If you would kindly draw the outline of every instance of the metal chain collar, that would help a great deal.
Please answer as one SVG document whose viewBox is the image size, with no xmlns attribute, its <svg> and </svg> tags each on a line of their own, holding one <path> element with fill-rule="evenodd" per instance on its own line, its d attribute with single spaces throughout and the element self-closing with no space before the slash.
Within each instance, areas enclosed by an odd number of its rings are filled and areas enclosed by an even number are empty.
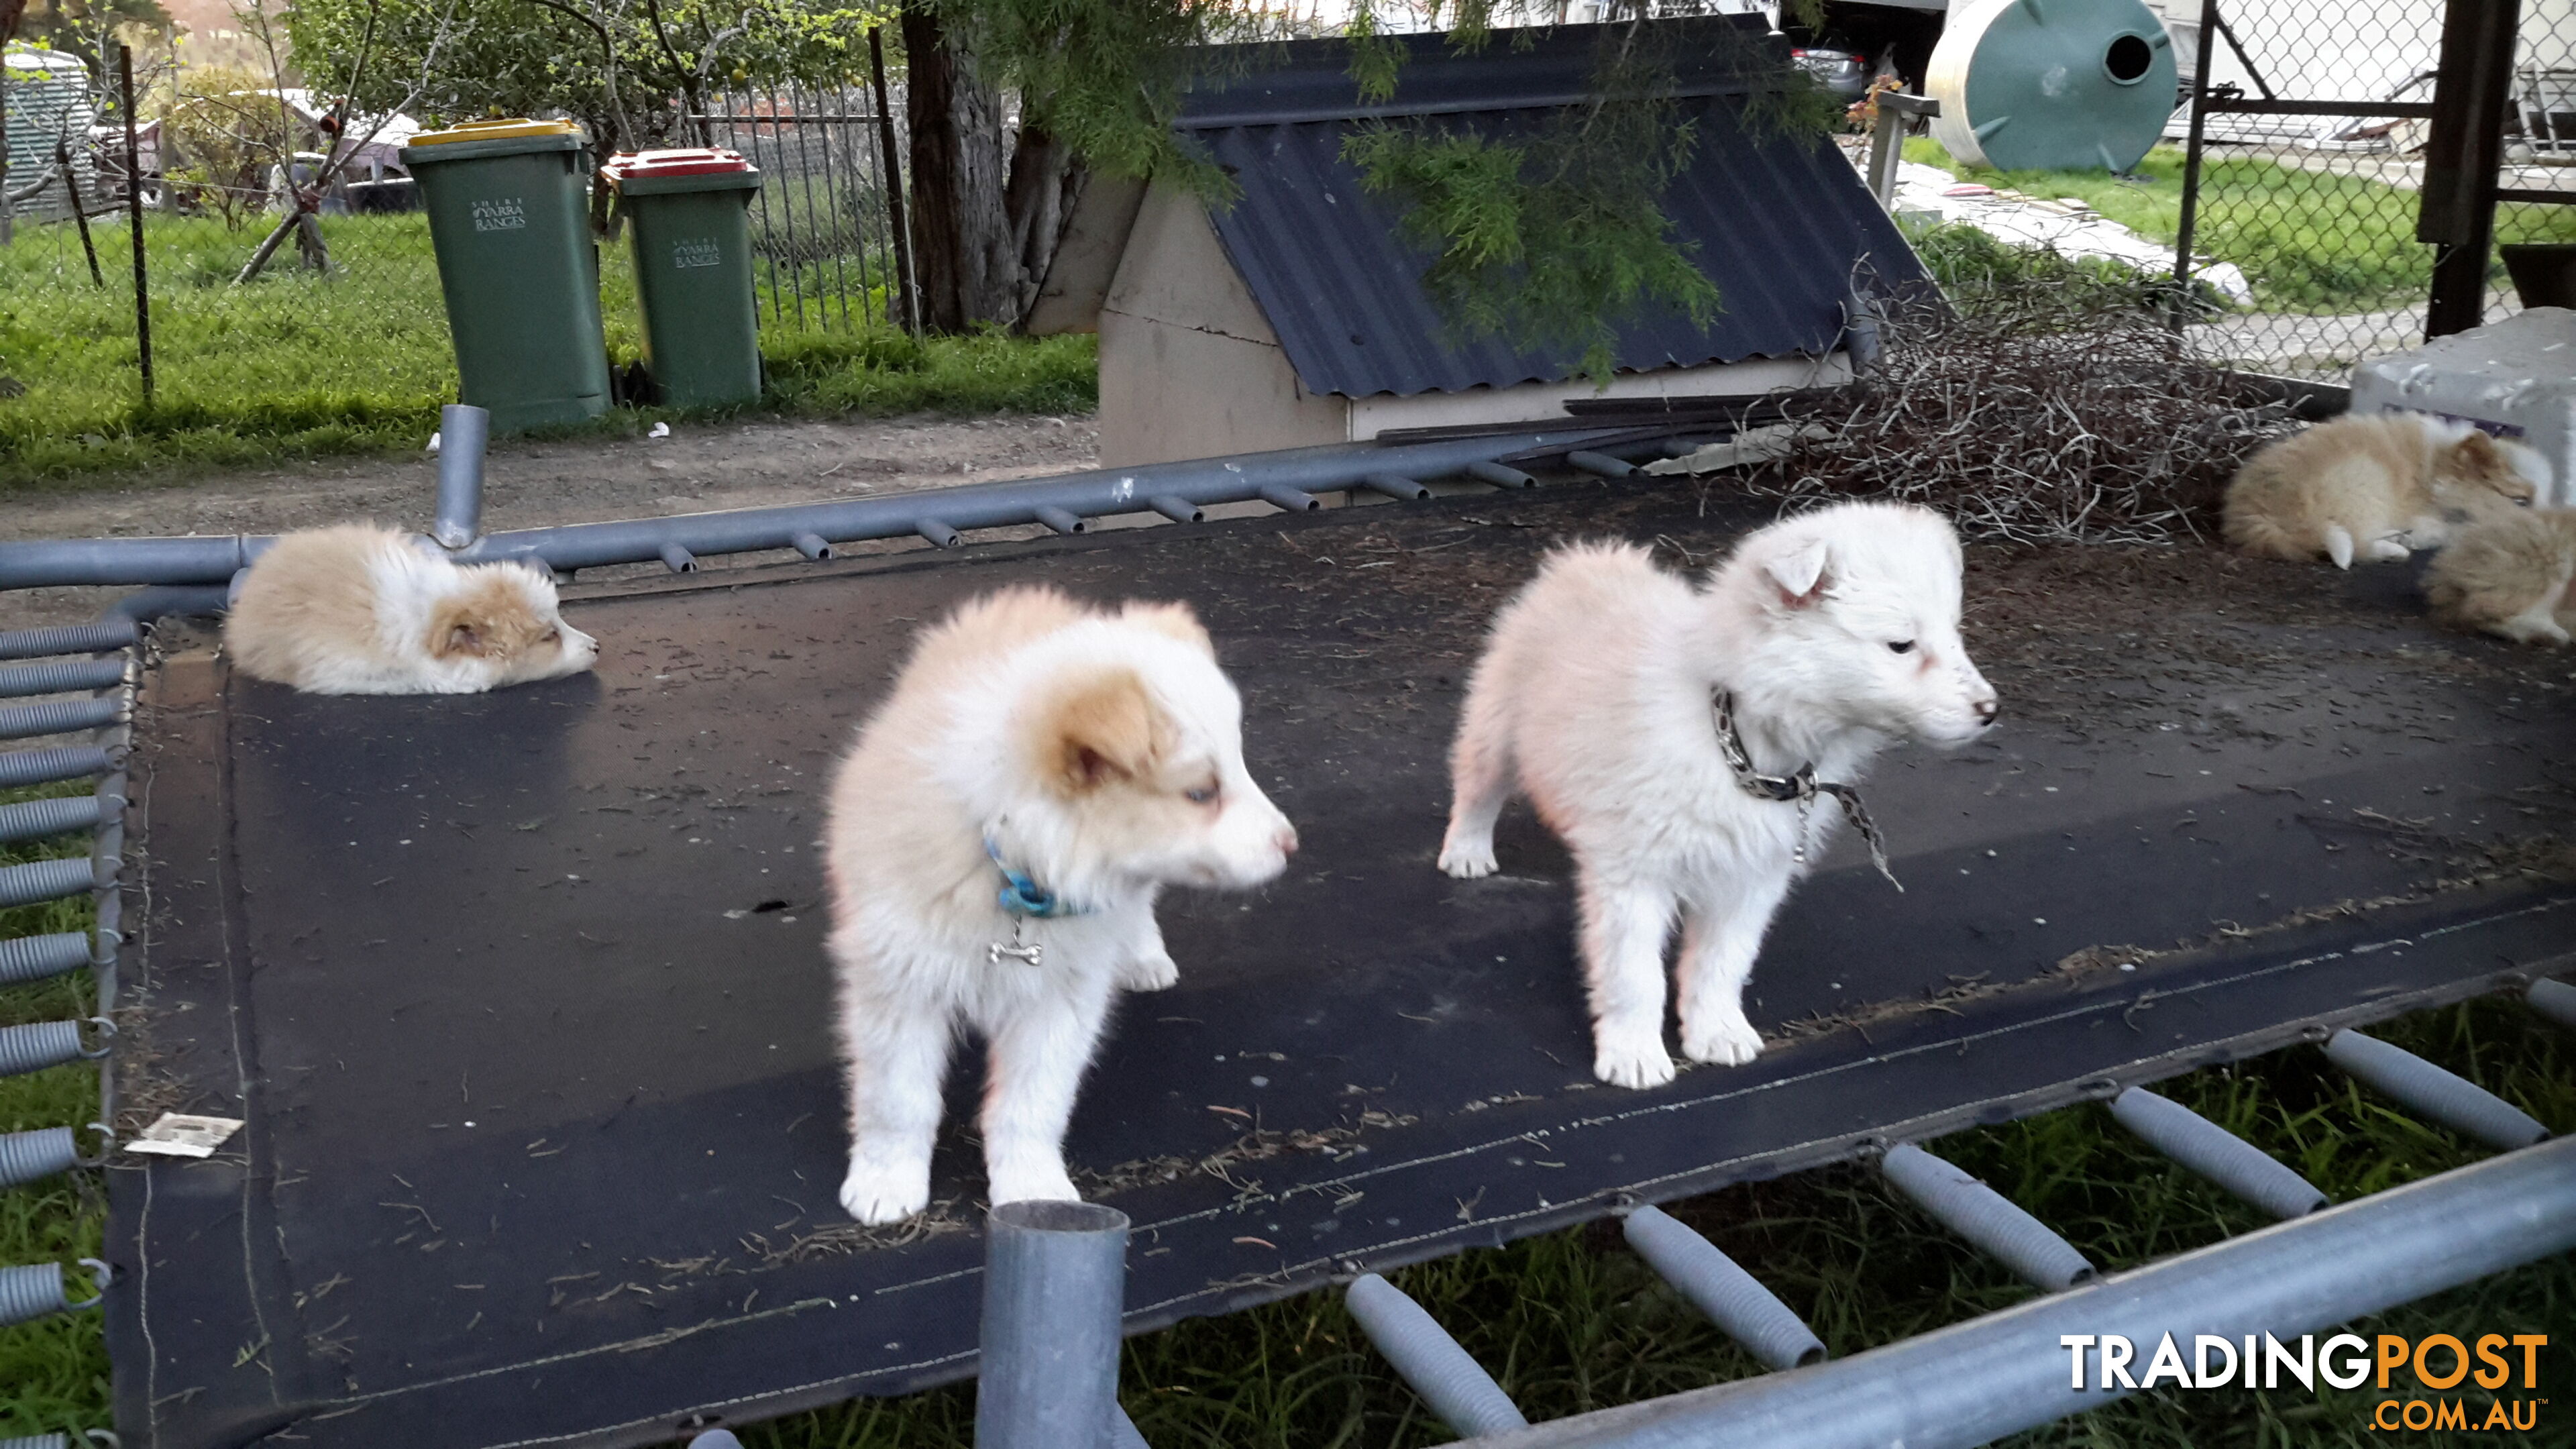
<svg viewBox="0 0 2576 1449">
<path fill-rule="evenodd" d="M 1755 769 L 1734 719 L 1731 694 L 1718 690 L 1712 699 L 1720 752 L 1743 790 L 1756 798 L 1776 802 L 1795 802 L 1799 808 L 1799 831 L 1793 859 L 1802 864 L 1806 863 L 1810 811 L 1818 794 L 1831 796 L 1867 845 L 1876 870 L 1901 892 L 1905 889 L 1889 868 L 1882 834 L 1863 804 L 1855 786 L 1817 780 L 1812 761 L 1801 765 L 1795 773 L 1787 776 L 1764 774 Z"/>
</svg>

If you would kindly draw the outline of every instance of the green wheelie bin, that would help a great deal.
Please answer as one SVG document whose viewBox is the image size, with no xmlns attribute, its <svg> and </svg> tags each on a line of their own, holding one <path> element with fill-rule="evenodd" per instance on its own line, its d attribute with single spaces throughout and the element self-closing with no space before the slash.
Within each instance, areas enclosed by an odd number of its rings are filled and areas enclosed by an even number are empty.
<svg viewBox="0 0 2576 1449">
<path fill-rule="evenodd" d="M 494 433 L 579 421 L 604 413 L 611 401 L 598 295 L 597 265 L 580 162 L 586 137 L 571 123 L 515 119 L 475 122 L 416 135 L 399 156 L 417 184 L 429 220 L 460 376 L 460 402 L 488 409 Z"/>
<path fill-rule="evenodd" d="M 616 157 L 602 170 L 630 227 L 637 293 L 643 320 L 645 369 L 657 401 L 674 407 L 716 406 L 756 401 L 762 383 L 747 206 L 761 182 L 759 171 L 735 152 L 708 147 L 641 151 Z"/>
</svg>

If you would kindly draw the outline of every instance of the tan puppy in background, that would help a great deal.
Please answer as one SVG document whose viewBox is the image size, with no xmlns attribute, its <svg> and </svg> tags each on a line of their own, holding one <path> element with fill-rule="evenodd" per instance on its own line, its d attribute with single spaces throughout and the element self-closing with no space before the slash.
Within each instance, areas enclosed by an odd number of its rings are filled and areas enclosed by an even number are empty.
<svg viewBox="0 0 2576 1449">
<path fill-rule="evenodd" d="M 2542 455 L 2520 444 L 2498 440 L 2474 428 L 2417 413 L 2387 412 L 2339 417 L 2267 446 L 2246 462 L 2229 486 L 2222 513 L 2226 538 L 2247 553 L 2300 561 L 2326 557 L 2343 569 L 2355 562 L 2405 559 L 2413 549 L 2440 546 L 2455 526 L 2530 502 L 2550 481 L 2551 470 Z"/>
<path fill-rule="evenodd" d="M 827 947 L 838 970 L 838 1028 L 847 1074 L 852 1146 L 840 1202 L 861 1223 L 894 1223 L 925 1208 L 947 1064 L 961 1027 L 988 1041 L 989 1073 L 980 1124 L 991 1202 L 1075 1198 L 1061 1143 L 1116 989 L 1158 990 L 1178 980 L 1155 918 L 1156 897 L 1167 884 L 1243 890 L 1278 876 L 1297 844 L 1294 830 L 1247 773 L 1242 754 L 1240 697 L 1216 663 L 1208 635 L 1185 605 L 1131 603 L 1109 613 L 1049 590 L 1017 589 L 975 600 L 920 635 L 893 692 L 864 727 L 832 786 L 824 845 L 834 919 Z"/>
<path fill-rule="evenodd" d="M 369 525 L 351 524 L 283 535 L 253 562 L 225 621 L 225 649 L 242 673 L 319 694 L 461 694 L 574 674 L 592 667 L 598 641 L 561 621 L 554 579 L 539 569 L 512 562 L 459 566 L 405 534 Z"/>
<path fill-rule="evenodd" d="M 2433 560 L 2424 582 L 2436 617 L 2456 626 L 2480 630 L 2519 642 L 2569 645 L 2576 622 L 2576 508 L 2547 508 L 2514 512 L 2473 524 L 2458 534 Z"/>
</svg>

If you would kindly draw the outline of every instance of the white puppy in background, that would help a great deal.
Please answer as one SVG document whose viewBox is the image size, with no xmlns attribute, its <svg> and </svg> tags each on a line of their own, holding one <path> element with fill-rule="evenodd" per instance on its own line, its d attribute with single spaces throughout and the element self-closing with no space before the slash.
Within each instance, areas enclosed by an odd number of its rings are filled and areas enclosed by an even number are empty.
<svg viewBox="0 0 2576 1449">
<path fill-rule="evenodd" d="M 1471 678 L 1453 755 L 1453 809 L 1438 863 L 1449 875 L 1473 879 L 1495 871 L 1494 822 L 1516 783 L 1573 853 L 1579 879 L 1579 953 L 1588 979 L 1599 1079 L 1631 1088 L 1664 1084 L 1676 1075 L 1665 1045 L 1664 945 L 1678 914 L 1682 925 L 1678 987 L 1683 1052 L 1694 1061 L 1743 1065 L 1762 1049 L 1741 997 L 1769 922 L 1840 813 L 1833 797 L 1777 798 L 1804 765 L 1823 783 L 1847 786 L 1882 748 L 1906 737 L 1951 745 L 1979 735 L 1997 718 L 1996 695 L 1969 659 L 1959 633 L 1963 557 L 1953 529 L 1935 513 L 1909 506 L 1853 502 L 1794 517 L 1746 536 L 1700 589 L 1654 565 L 1646 548 L 1605 542 L 1560 550 L 1502 612 Z M 1730 765 L 1721 724 L 1730 712 L 1750 769 Z"/>
<path fill-rule="evenodd" d="M 1278 876 L 1297 843 L 1293 828 L 1249 776 L 1242 757 L 1239 696 L 1216 664 L 1208 636 L 1185 605 L 1132 604 L 1099 613 L 1051 590 L 1019 590 L 979 598 L 921 634 L 892 694 L 865 726 L 833 784 L 825 841 L 834 923 L 827 945 L 838 969 L 839 1032 L 847 1073 L 853 1150 L 840 1201 L 863 1224 L 895 1223 L 928 1205 L 931 1156 L 952 1042 L 961 1025 L 984 1035 L 990 1059 L 981 1126 L 991 1202 L 1076 1198 L 1061 1152 L 1073 1104 L 1116 988 L 1162 989 L 1178 979 L 1153 915 L 1165 884 L 1247 889 Z"/>
<path fill-rule="evenodd" d="M 574 674 L 592 667 L 598 641 L 561 621 L 554 579 L 538 569 L 512 562 L 459 566 L 404 533 L 355 523 L 283 535 L 253 562 L 224 623 L 225 650 L 242 673 L 316 694 L 463 694 Z"/>
</svg>

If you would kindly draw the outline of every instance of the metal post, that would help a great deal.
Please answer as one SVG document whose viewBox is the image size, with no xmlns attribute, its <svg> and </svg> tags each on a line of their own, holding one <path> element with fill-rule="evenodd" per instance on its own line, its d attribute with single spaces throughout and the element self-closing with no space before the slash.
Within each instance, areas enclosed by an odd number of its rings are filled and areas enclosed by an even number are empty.
<svg viewBox="0 0 2576 1449">
<path fill-rule="evenodd" d="M 1102 1205 L 1068 1201 L 1027 1201 L 998 1204 L 989 1213 L 975 1436 L 976 1449 L 1092 1449 L 1112 1443 L 1119 1412 L 1116 1387 L 1129 1220 L 1124 1214 Z"/>
<path fill-rule="evenodd" d="M 1442 1421 L 1459 1434 L 1471 1437 L 1527 1427 L 1528 1421 L 1494 1380 L 1411 1298 L 1375 1273 L 1361 1274 L 1349 1287 L 1345 1302 L 1374 1345 Z"/>
<path fill-rule="evenodd" d="M 1940 110 L 1936 99 L 1889 91 L 1877 97 L 1877 124 L 1873 133 L 1868 164 L 1869 187 L 1883 208 L 1893 214 L 1905 128 L 1914 117 L 1937 118 Z"/>
<path fill-rule="evenodd" d="M 441 417 L 437 512 L 432 535 L 443 548 L 457 550 L 470 546 L 478 536 L 489 422 L 489 411 L 473 405 L 451 404 L 442 407 Z"/>
<path fill-rule="evenodd" d="M 892 116 L 879 26 L 870 28 L 868 35 L 873 89 L 879 129 L 880 169 L 884 179 L 895 271 L 895 310 L 904 332 L 918 334 L 920 327 L 917 292 L 911 256 L 908 213 L 904 203 L 897 135 Z"/>
<path fill-rule="evenodd" d="M 153 406 L 154 380 L 148 306 L 148 286 L 131 52 L 131 48 L 120 42 L 117 51 L 123 119 L 125 159 L 128 178 L 128 204 L 133 264 L 136 322 L 142 405 L 147 412 Z"/>
<path fill-rule="evenodd" d="M 2177 229 L 2174 300 L 2168 324 L 2179 333 L 2189 317 L 2193 273 L 2191 265 L 2203 161 L 2213 45 L 2220 26 L 2217 0 L 2203 0 L 2196 52 L 2191 110 Z"/>
<path fill-rule="evenodd" d="M 2094 1278 L 2096 1271 L 2080 1253 L 2044 1225 L 1962 1169 L 1911 1144 L 1901 1144 L 1886 1153 L 1881 1167 L 1892 1184 L 1938 1221 L 2006 1265 L 2026 1281 L 2053 1292 Z"/>
<path fill-rule="evenodd" d="M 2426 321 L 2427 340 L 2482 325 L 2502 146 L 2502 117 L 2511 97 L 2511 66 L 2517 39 L 2520 0 L 2450 0 L 2446 10 L 2419 208 L 2417 239 L 2437 247 Z"/>
</svg>

